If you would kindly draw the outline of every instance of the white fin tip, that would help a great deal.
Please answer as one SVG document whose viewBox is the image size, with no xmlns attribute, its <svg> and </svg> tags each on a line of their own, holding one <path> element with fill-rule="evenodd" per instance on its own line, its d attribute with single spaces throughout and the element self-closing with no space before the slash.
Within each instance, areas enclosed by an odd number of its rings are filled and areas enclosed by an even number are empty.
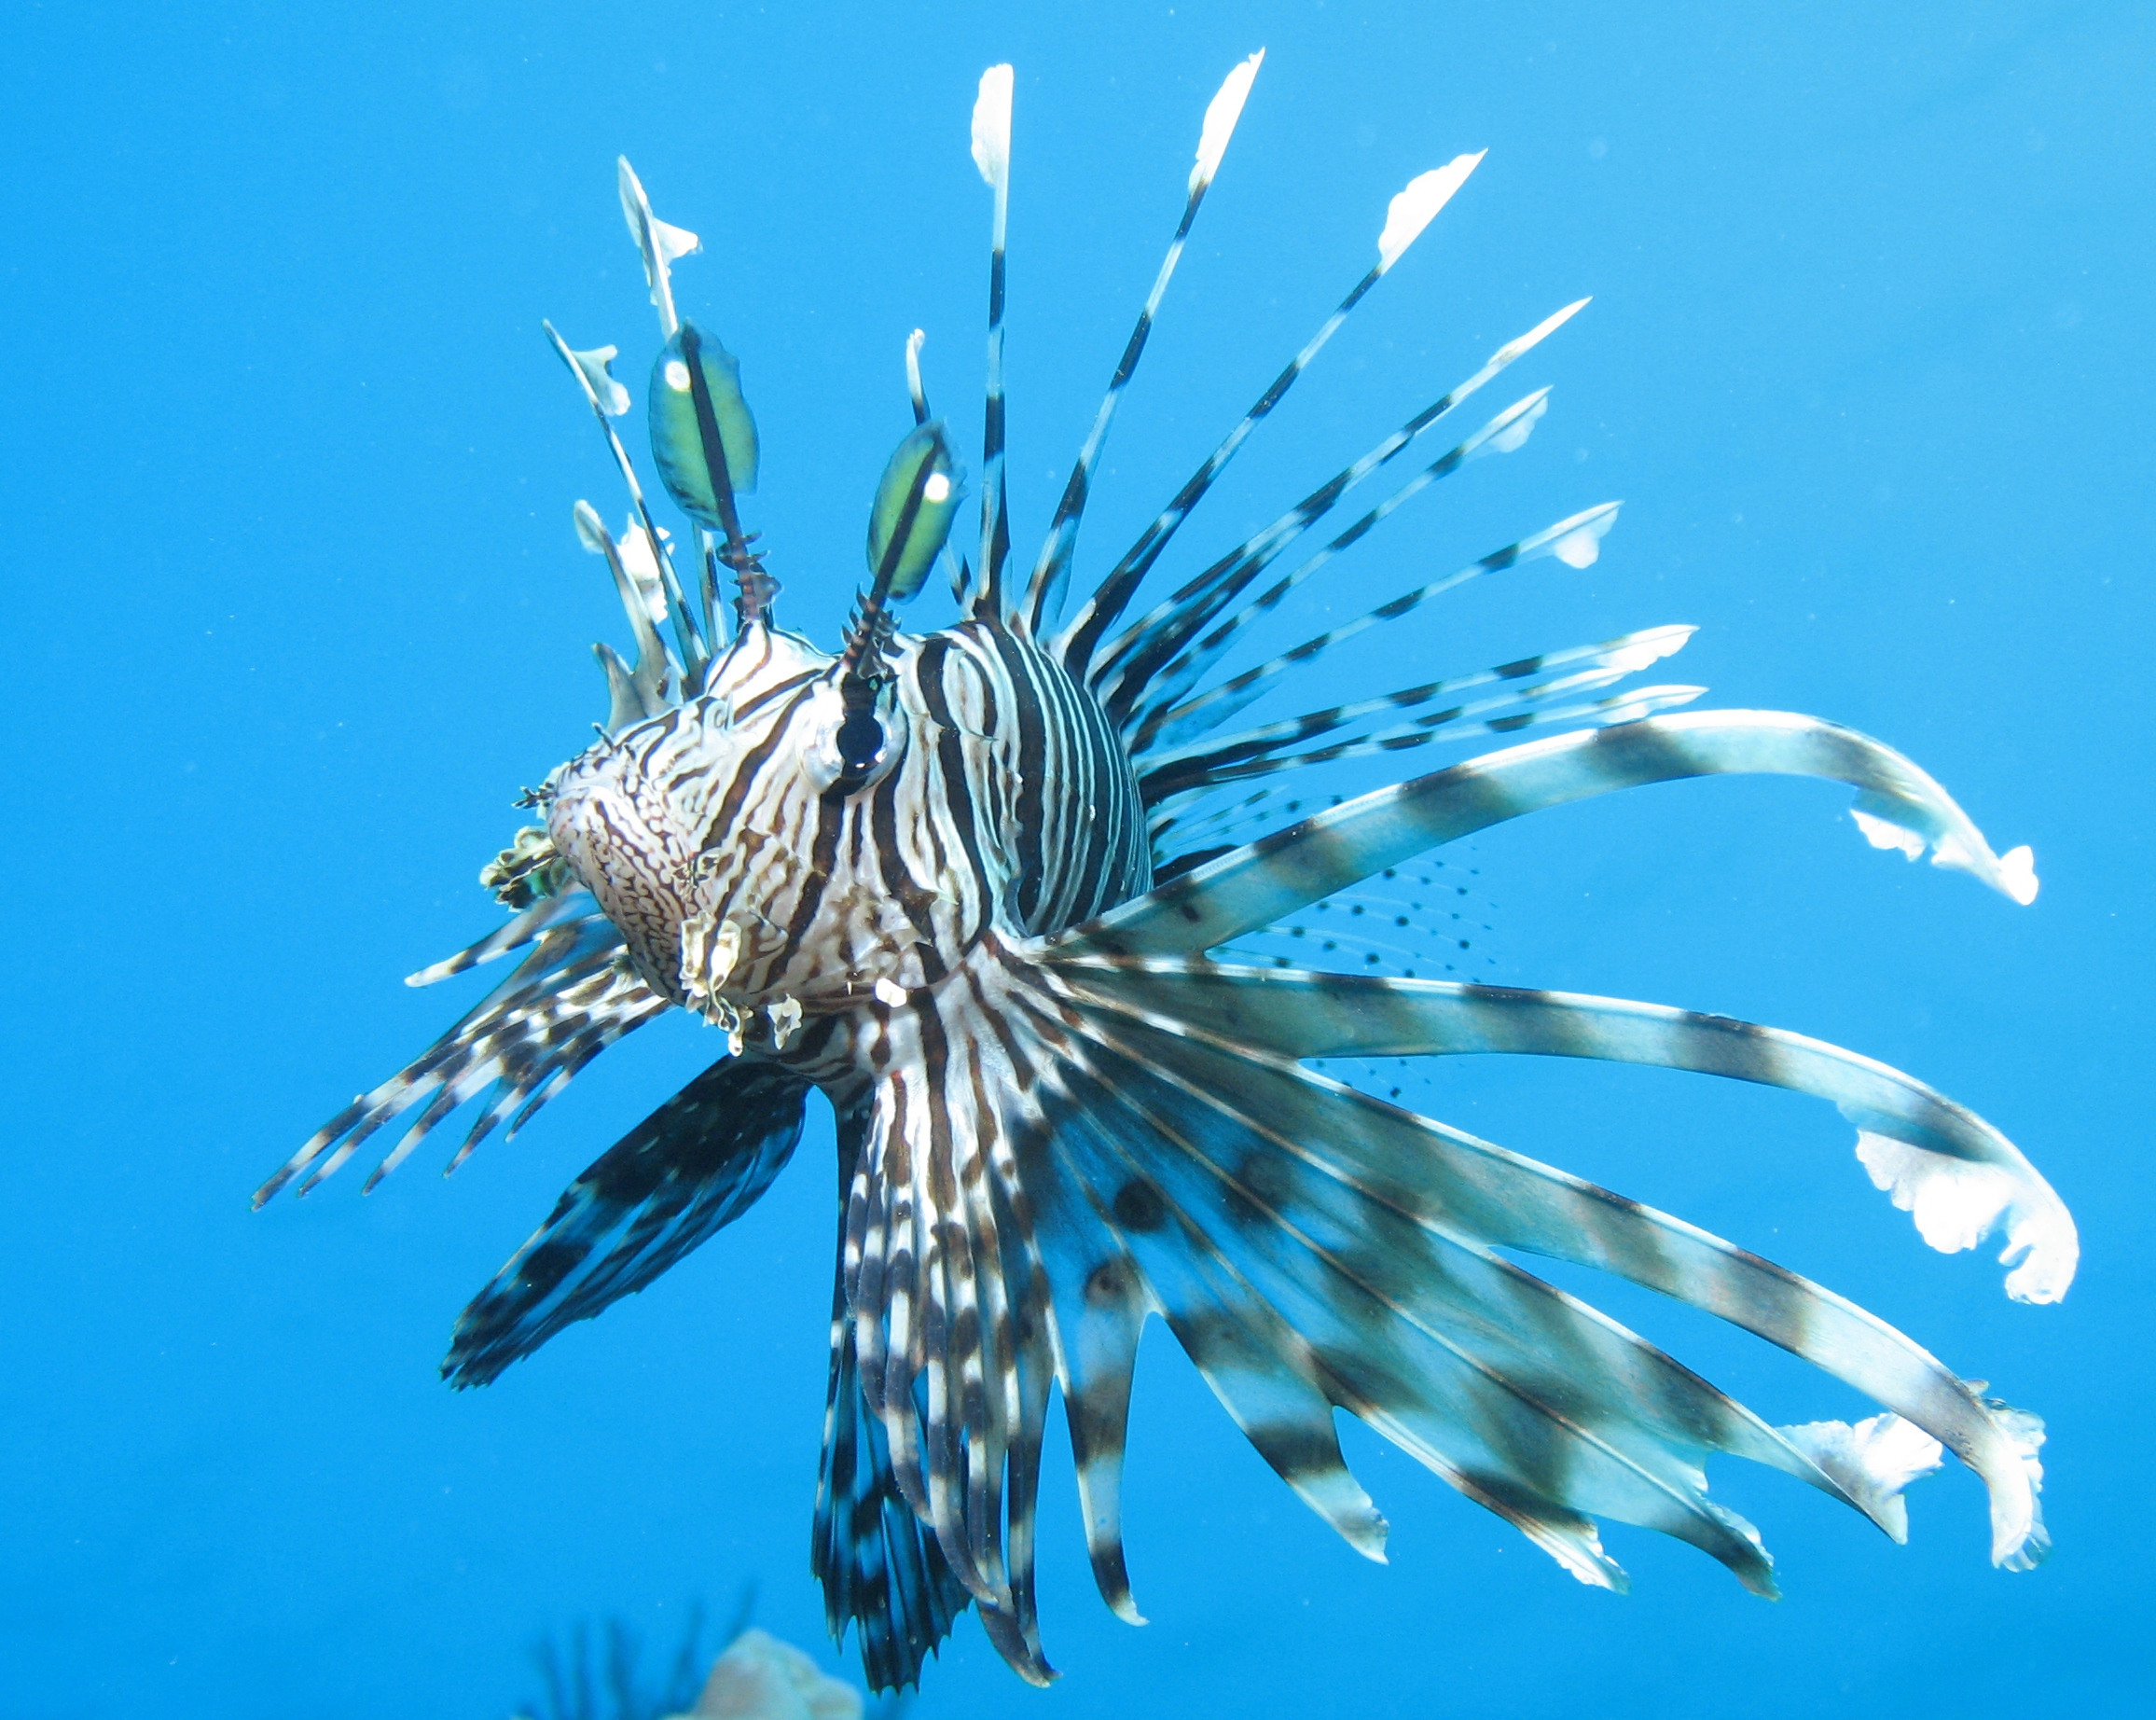
<svg viewBox="0 0 2156 1720">
<path fill-rule="evenodd" d="M 1206 110 L 1195 164 L 1189 178 L 1188 189 L 1193 196 L 1210 183 L 1222 161 L 1266 51 L 1261 49 L 1232 69 Z"/>
<path fill-rule="evenodd" d="M 1859 1130 L 1856 1152 L 1875 1186 L 1888 1193 L 1895 1207 L 1910 1213 L 1926 1244 L 1942 1253 L 1956 1253 L 1975 1247 L 1988 1232 L 2002 1228 L 2007 1241 L 1998 1259 L 2013 1266 L 2004 1283 L 2011 1299 L 2041 1305 L 2061 1300 L 2075 1275 L 2079 1254 L 2078 1234 L 2071 1217 L 2050 1188 L 2005 1165 L 1956 1158 L 1866 1130 Z"/>
<path fill-rule="evenodd" d="M 986 183 L 1000 189 L 1007 181 L 1014 80 L 1013 67 L 1007 63 L 991 66 L 983 73 L 972 119 L 971 145 L 973 158 Z"/>
<path fill-rule="evenodd" d="M 587 502 L 579 499 L 574 506 L 574 523 L 580 542 L 590 554 L 605 555 L 610 540 L 599 512 Z"/>
<path fill-rule="evenodd" d="M 1972 850 L 1950 831 L 1932 838 L 1859 805 L 1851 809 L 1851 816 L 1868 841 L 1875 848 L 1900 853 L 1913 862 L 1922 856 L 1929 845 L 1934 866 L 1969 872 L 2022 906 L 2032 905 L 2040 890 L 2030 846 L 2024 844 L 1997 856 Z"/>
<path fill-rule="evenodd" d="M 1378 239 L 1379 272 L 1389 270 L 1445 205 L 1483 160 L 1486 150 L 1457 157 L 1445 166 L 1420 174 L 1389 201 L 1386 224 Z"/>
<path fill-rule="evenodd" d="M 1555 312 L 1533 328 L 1499 350 L 1489 363 L 1494 367 L 1508 365 L 1532 348 L 1586 307 L 1592 300 L 1591 296 L 1577 300 Z"/>
<path fill-rule="evenodd" d="M 1943 1463 L 1943 1448 L 1936 1438 L 1897 1414 L 1886 1413 L 1851 1424 L 1831 1421 L 1778 1428 L 1777 1432 L 1808 1456 L 1898 1544 L 1907 1541 L 1907 1513 L 1902 1492 L 1908 1486 L 1938 1471 Z"/>
<path fill-rule="evenodd" d="M 630 397 L 626 387 L 610 374 L 609 366 L 617 354 L 617 347 L 609 344 L 595 349 L 584 350 L 569 349 L 569 354 L 590 389 L 597 404 L 610 416 L 622 416 L 629 410 Z"/>
<path fill-rule="evenodd" d="M 1573 569 L 1583 569 L 1598 560 L 1600 541 L 1614 525 L 1621 503 L 1605 503 L 1569 517 L 1522 543 L 1518 558 L 1521 562 L 1537 555 L 1549 554 Z"/>
</svg>

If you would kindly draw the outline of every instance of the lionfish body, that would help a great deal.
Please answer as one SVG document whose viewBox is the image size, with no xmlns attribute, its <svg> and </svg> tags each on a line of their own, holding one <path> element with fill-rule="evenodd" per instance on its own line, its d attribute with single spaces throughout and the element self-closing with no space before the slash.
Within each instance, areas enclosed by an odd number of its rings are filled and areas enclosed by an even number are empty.
<svg viewBox="0 0 2156 1720">
<path fill-rule="evenodd" d="M 2074 1270 L 2073 1222 L 2019 1150 L 1982 1119 L 1890 1067 L 1800 1035 L 1637 1003 L 1299 966 L 1251 945 L 1443 844 L 1549 806 L 1651 783 L 1743 770 L 1846 782 L 1866 837 L 2031 899 L 2028 851 L 1998 855 L 1935 782 L 1886 746 L 1817 719 L 1773 712 L 1671 712 L 1698 688 L 1605 689 L 1681 645 L 1690 629 L 1661 628 L 1217 735 L 1217 727 L 1344 636 L 1412 612 L 1460 581 L 1544 557 L 1584 566 L 1616 507 L 1589 507 L 1252 669 L 1208 682 L 1245 630 L 1416 492 L 1527 438 L 1546 390 L 1500 411 L 1283 575 L 1268 570 L 1341 500 L 1580 308 L 1551 316 L 1259 534 L 1134 620 L 1125 616 L 1152 565 L 1248 435 L 1481 159 L 1423 174 L 1389 208 L 1377 264 L 1095 591 L 1058 621 L 1077 527 L 1109 423 L 1259 64 L 1253 56 L 1214 98 L 1175 240 L 1030 578 L 1008 564 L 1000 365 L 1009 68 L 984 77 L 974 152 L 998 200 L 980 557 L 955 574 L 967 617 L 926 638 L 898 634 L 892 617 L 944 553 L 961 477 L 908 355 L 917 426 L 893 457 L 871 516 L 868 588 L 836 657 L 776 626 L 773 585 L 738 520 L 759 452 L 732 358 L 674 310 L 669 265 L 697 242 L 657 219 L 624 162 L 623 199 L 668 341 L 651 382 L 654 453 L 701 557 L 684 582 L 608 420 L 629 405 L 606 361 L 553 338 L 606 430 L 636 511 L 618 541 L 580 504 L 579 533 L 607 561 L 639 644 L 633 667 L 601 645 L 614 706 L 602 737 L 532 797 L 546 815 L 481 875 L 517 917 L 419 982 L 524 949 L 513 975 L 415 1063 L 333 1119 L 263 1190 L 320 1180 L 386 1124 L 406 1124 L 379 1177 L 463 1102 L 486 1100 L 457 1160 L 503 1121 L 516 1128 L 605 1046 L 671 1006 L 697 1010 L 726 1036 L 721 1058 L 596 1162 L 461 1319 L 445 1373 L 473 1385 L 654 1278 L 747 1209 L 788 1159 L 815 1089 L 836 1113 L 841 1207 L 827 1417 L 812 1555 L 836 1636 L 855 1626 L 872 1684 L 905 1685 L 969 1604 L 1016 1671 L 1044 1680 L 1033 1596 L 1033 1506 L 1052 1395 L 1062 1394 L 1096 1577 L 1109 1604 L 1136 1620 L 1120 1547 L 1119 1478 L 1134 1358 L 1147 1317 L 1162 1317 L 1258 1451 L 1354 1547 L 1380 1559 L 1385 1524 L 1341 1459 L 1334 1412 L 1354 1414 L 1595 1585 L 1623 1587 L 1595 1519 L 1647 1525 L 1693 1543 L 1769 1594 L 1772 1565 L 1752 1527 L 1707 1496 L 1704 1460 L 1733 1453 L 1797 1476 L 1903 1536 L 1902 1488 L 1953 1450 L 1990 1490 L 1995 1560 L 2021 1568 L 2042 1555 L 2037 1418 L 1996 1401 L 1862 1309 L 1693 1227 L 1362 1092 L 1313 1067 L 1329 1060 L 1497 1052 L 1598 1058 L 1707 1072 L 1827 1097 L 1857 1126 L 1863 1166 L 1942 1250 L 2003 1231 L 2012 1296 L 2056 1300 Z M 1707 1310 L 1811 1361 L 1883 1406 L 1867 1422 L 1773 1428 L 1640 1338 L 1514 1264 L 1517 1252 L 1597 1268 Z M 1237 845 L 1209 796 L 1301 765 L 1580 719 L 1590 721 L 1344 802 Z M 739 580 L 733 638 L 715 645 L 719 569 Z"/>
</svg>

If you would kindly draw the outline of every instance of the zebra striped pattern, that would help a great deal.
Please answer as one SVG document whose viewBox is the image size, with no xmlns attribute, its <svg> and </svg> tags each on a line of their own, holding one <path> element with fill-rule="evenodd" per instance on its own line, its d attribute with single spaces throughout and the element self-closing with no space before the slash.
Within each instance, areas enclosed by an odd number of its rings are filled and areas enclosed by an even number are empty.
<svg viewBox="0 0 2156 1720">
<path fill-rule="evenodd" d="M 2040 1425 L 1836 1294 L 1670 1215 L 1370 1096 L 1307 1065 L 1333 1058 L 1518 1054 L 1652 1063 L 1824 1097 L 1855 1126 L 1863 1168 L 1937 1249 L 2003 1235 L 2010 1296 L 2056 1301 L 2075 1271 L 2074 1221 L 2026 1157 L 1984 1120 L 1901 1072 L 1804 1035 L 1624 1000 L 1240 964 L 1231 947 L 1311 907 L 1348 908 L 1361 882 L 1494 824 L 1619 789 L 1737 771 L 1824 779 L 1856 790 L 1852 816 L 1870 843 L 1969 873 L 2018 903 L 2038 888 L 2026 848 L 1997 853 L 1937 782 L 1880 742 L 1812 717 L 1756 710 L 1658 714 L 1700 688 L 1614 687 L 1682 645 L 1691 629 L 1657 628 L 1216 734 L 1219 726 L 1347 637 L 1408 615 L 1466 580 L 1541 558 L 1592 562 L 1618 505 L 1592 506 L 1225 679 L 1206 680 L 1279 605 L 1415 493 L 1484 452 L 1517 448 L 1547 401 L 1535 390 L 1252 597 L 1264 570 L 1347 493 L 1581 308 L 1550 316 L 1286 513 L 1112 636 L 1144 578 L 1237 451 L 1481 159 L 1463 155 L 1392 200 L 1375 266 L 1058 631 L 1049 633 L 1104 440 L 1257 67 L 1253 57 L 1209 107 L 1182 217 L 1022 593 L 1008 593 L 1002 359 L 1011 69 L 983 77 L 974 152 L 994 197 L 980 577 L 961 625 L 834 657 L 770 621 L 768 577 L 728 532 L 741 625 L 710 659 L 677 580 L 663 581 L 683 660 L 669 661 L 617 543 L 583 509 L 639 634 L 633 668 L 605 648 L 611 723 L 525 800 L 544 815 L 481 875 L 514 918 L 413 981 L 428 984 L 521 950 L 511 975 L 414 1063 L 333 1117 L 259 1192 L 312 1186 L 393 1122 L 403 1126 L 376 1180 L 468 1100 L 480 1111 L 452 1165 L 503 1122 L 510 1134 L 601 1048 L 669 1007 L 693 1008 L 724 1033 L 726 1054 L 588 1168 L 460 1320 L 445 1371 L 455 1385 L 486 1384 L 562 1328 L 643 1287 L 747 1210 L 792 1155 L 813 1088 L 837 1117 L 839 1214 L 828 1390 L 810 1558 L 835 1636 L 855 1631 L 872 1685 L 905 1686 L 968 1609 L 1021 1677 L 1046 1682 L 1035 1574 L 1040 1462 L 1054 1398 L 1063 1400 L 1093 1575 L 1108 1606 L 1139 1622 L 1122 1536 L 1122 1478 L 1134 1363 L 1146 1320 L 1161 1318 L 1254 1448 L 1317 1515 L 1366 1557 L 1383 1558 L 1386 1522 L 1344 1463 L 1334 1417 L 1345 1409 L 1524 1533 L 1582 1583 L 1622 1588 L 1599 1520 L 1651 1527 L 1701 1548 L 1762 1595 L 1776 1584 L 1759 1533 L 1708 1493 L 1706 1460 L 1731 1455 L 1781 1470 L 1904 1537 L 1903 1489 L 1954 1451 L 1987 1486 L 1995 1561 L 2024 1569 L 2042 1556 Z M 1510 1249 L 1644 1283 L 1785 1347 L 1883 1406 L 1868 1420 L 1772 1426 L 1639 1336 L 1513 1263 Z M 1600 725 L 1507 747 L 1342 803 L 1230 849 L 1204 847 L 1258 806 L 1209 799 L 1243 777 L 1575 719 Z M 664 323 L 674 317 L 668 265 L 695 241 L 657 222 L 625 163 L 622 192 Z M 618 394 L 603 361 L 557 341 L 603 425 Z M 865 714 L 883 742 L 864 769 L 838 731 Z M 913 412 L 926 419 L 917 332 L 906 352 Z M 607 427 L 655 547 L 632 468 Z"/>
<path fill-rule="evenodd" d="M 1264 57 L 1262 50 L 1232 71 L 1209 108 L 1179 225 L 1073 468 L 1030 581 L 1024 605 L 1030 631 L 1041 634 L 1059 605 L 1083 513 L 1090 493 L 1091 480 L 1122 395 L 1133 376 L 1200 207 L 1240 116 L 1241 108 Z"/>
<path fill-rule="evenodd" d="M 1003 369 L 1007 221 L 1013 83 L 1013 69 L 1007 64 L 989 68 L 982 76 L 973 118 L 973 157 L 994 199 L 988 300 L 988 365 L 984 418 L 981 556 L 981 579 L 975 613 L 1001 616 L 1004 603 L 1002 576 L 1010 544 L 1005 469 L 1006 422 Z"/>
</svg>

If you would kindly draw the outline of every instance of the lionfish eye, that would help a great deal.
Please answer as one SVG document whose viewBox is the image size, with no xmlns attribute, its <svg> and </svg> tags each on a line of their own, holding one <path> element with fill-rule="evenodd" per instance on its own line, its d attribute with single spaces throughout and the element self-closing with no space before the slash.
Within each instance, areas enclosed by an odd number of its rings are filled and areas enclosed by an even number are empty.
<svg viewBox="0 0 2156 1720">
<path fill-rule="evenodd" d="M 837 731 L 836 742 L 845 778 L 864 778 L 878 760 L 884 747 L 884 735 L 881 724 L 870 710 L 862 709 L 850 712 Z"/>
</svg>

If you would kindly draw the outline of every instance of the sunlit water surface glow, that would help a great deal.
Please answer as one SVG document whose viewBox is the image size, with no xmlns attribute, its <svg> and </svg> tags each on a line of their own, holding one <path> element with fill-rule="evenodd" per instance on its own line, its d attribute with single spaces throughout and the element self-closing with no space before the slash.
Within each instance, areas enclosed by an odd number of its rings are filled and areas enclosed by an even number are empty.
<svg viewBox="0 0 2156 1720">
<path fill-rule="evenodd" d="M 1762 1471 L 1717 1470 L 1717 1492 L 1762 1525 L 1789 1594 L 1777 1607 L 1641 1532 L 1608 1533 L 1636 1589 L 1622 1600 L 1579 1588 L 1516 1535 L 1357 1427 L 1349 1458 L 1393 1523 L 1389 1569 L 1358 1560 L 1289 1495 L 1156 1327 L 1141 1366 L 1126 1502 L 1142 1631 L 1091 1594 L 1063 1454 L 1043 1503 L 1045 1642 L 1064 1682 L 1044 1698 L 1020 1687 L 968 1622 L 932 1671 L 920 1715 L 2120 1713 L 2149 1678 L 2147 486 L 2155 72 L 2146 9 L 2134 6 L 74 7 L 19 12 L 1 77 L 10 167 L 0 292 L 17 376 L 0 493 L 8 521 L 17 982 L 7 990 L 0 1714 L 500 1715 L 534 1685 L 525 1650 L 541 1629 L 618 1613 L 656 1645 L 700 1595 L 721 1616 L 755 1579 L 758 1623 L 849 1668 L 825 1643 L 807 1568 L 832 1233 L 827 1134 L 742 1223 L 650 1292 L 555 1342 L 495 1387 L 454 1396 L 435 1377 L 452 1315 L 543 1215 L 560 1186 L 713 1048 L 686 1017 L 637 1035 L 445 1186 L 434 1146 L 363 1201 L 352 1175 L 252 1216 L 246 1191 L 357 1087 L 403 1063 L 459 1001 L 396 983 L 493 922 L 471 876 L 520 821 L 509 805 L 605 711 L 587 646 L 621 642 L 609 590 L 570 531 L 589 495 L 611 520 L 617 490 L 587 416 L 537 330 L 621 343 L 639 388 L 653 346 L 612 162 L 626 151 L 661 206 L 706 240 L 676 275 L 684 303 L 739 354 L 763 429 L 754 506 L 784 615 L 829 643 L 858 578 L 862 524 L 877 472 L 906 421 L 902 344 L 926 329 L 938 409 L 976 434 L 986 203 L 964 122 L 982 67 L 1017 66 L 1011 253 L 1012 485 L 1020 556 L 1030 553 L 1179 207 L 1206 96 L 1237 59 L 1270 51 L 1102 473 L 1078 578 L 1118 550 L 1364 266 L 1386 199 L 1415 172 L 1488 148 L 1483 170 L 1252 444 L 1170 570 L 1186 575 L 1459 376 L 1499 342 L 1584 292 L 1596 300 L 1529 364 L 1552 413 L 1521 452 L 1418 502 L 1323 576 L 1294 619 L 1343 618 L 1569 507 L 1627 505 L 1592 569 L 1549 563 L 1483 582 L 1327 665 L 1310 701 L 1664 623 L 1698 623 L 1677 676 L 1718 702 L 1817 711 L 1905 749 L 2000 845 L 2029 841 L 2045 880 L 2022 911 L 1955 876 L 1871 851 L 1817 785 L 1740 779 L 1660 787 L 1514 825 L 1442 857 L 1474 871 L 1475 977 L 1685 1004 L 1854 1047 L 1936 1083 L 2020 1142 L 2077 1210 L 2084 1267 L 2057 1308 L 2009 1304 L 1988 1256 L 1942 1257 L 1867 1186 L 1831 1107 L 1729 1084 L 1604 1065 L 1460 1061 L 1403 1075 L 1407 1099 L 1474 1130 L 1658 1203 L 1823 1279 L 2048 1421 L 2050 1565 L 2032 1576 L 1989 1569 L 1981 1489 L 1956 1469 L 1912 1494 L 1911 1544 L 1897 1549 L 1853 1515 Z M 1777 1353 L 1613 1285 L 1595 1296 L 1775 1420 L 1864 1412 Z"/>
</svg>

